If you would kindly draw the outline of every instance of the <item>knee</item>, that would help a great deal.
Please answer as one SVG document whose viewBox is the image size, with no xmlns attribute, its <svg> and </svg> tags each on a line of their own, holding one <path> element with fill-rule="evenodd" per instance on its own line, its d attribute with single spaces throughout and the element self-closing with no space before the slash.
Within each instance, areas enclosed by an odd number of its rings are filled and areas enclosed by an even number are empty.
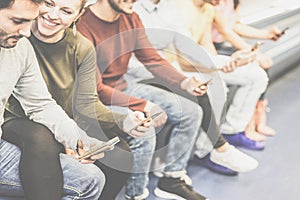
<svg viewBox="0 0 300 200">
<path fill-rule="evenodd" d="M 90 199 L 98 199 L 104 187 L 106 180 L 104 173 L 95 165 L 92 164 L 90 165 L 85 166 L 84 173 L 81 174 L 80 180 L 82 196 L 86 197 Z"/>
<path fill-rule="evenodd" d="M 92 173 L 90 178 L 92 179 L 91 185 L 90 189 L 96 193 L 94 194 L 98 194 L 100 195 L 104 187 L 106 180 L 104 173 L 97 167 L 95 165 L 95 168 L 98 169 L 93 172 L 95 173 Z"/>
<path fill-rule="evenodd" d="M 189 102 L 182 104 L 182 115 L 183 119 L 185 118 L 190 120 L 193 121 L 197 120 L 201 120 L 203 115 L 203 111 L 201 105 L 197 104 L 193 102 L 189 101 Z"/>
<path fill-rule="evenodd" d="M 268 73 L 267 75 L 266 71 L 259 66 L 252 66 L 254 71 L 254 73 L 252 73 L 251 80 L 252 78 L 251 82 L 252 80 L 253 85 L 255 85 L 255 88 L 261 89 L 263 92 L 267 88 L 269 80 Z"/>
</svg>

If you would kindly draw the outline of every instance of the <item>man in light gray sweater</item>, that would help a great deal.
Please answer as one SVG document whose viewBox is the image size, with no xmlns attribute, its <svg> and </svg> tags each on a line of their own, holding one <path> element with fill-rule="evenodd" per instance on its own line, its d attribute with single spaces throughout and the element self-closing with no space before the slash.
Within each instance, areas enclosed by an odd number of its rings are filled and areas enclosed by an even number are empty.
<svg viewBox="0 0 300 200">
<path fill-rule="evenodd" d="M 64 194 L 62 199 L 98 199 L 100 195 L 105 182 L 105 177 L 98 167 L 91 163 L 104 155 L 101 154 L 93 156 L 86 160 L 80 162 L 75 158 L 93 145 L 101 144 L 103 142 L 87 136 L 85 132 L 79 128 L 75 122 L 69 118 L 65 112 L 58 106 L 49 93 L 43 79 L 32 47 L 26 37 L 30 37 L 30 28 L 33 20 L 38 16 L 40 0 L 1 0 L 0 5 L 0 113 L 0 136 L 12 134 L 18 130 L 25 134 L 29 131 L 37 131 L 52 132 L 56 140 L 63 144 L 68 151 L 70 155 L 62 154 L 60 156 L 64 179 Z M 0 139 L 0 198 L 11 197 L 19 197 L 24 195 L 22 185 L 19 176 L 19 165 L 21 152 L 18 148 L 4 139 Z M 6 103 L 11 94 L 15 96 L 20 102 L 26 114 L 31 120 L 25 119 L 12 120 L 5 122 L 3 117 Z"/>
</svg>

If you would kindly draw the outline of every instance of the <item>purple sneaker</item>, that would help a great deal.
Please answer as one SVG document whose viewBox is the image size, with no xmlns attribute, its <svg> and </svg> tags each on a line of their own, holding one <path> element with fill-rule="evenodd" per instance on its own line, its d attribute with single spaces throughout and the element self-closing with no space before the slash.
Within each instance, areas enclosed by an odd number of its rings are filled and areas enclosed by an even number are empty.
<svg viewBox="0 0 300 200">
<path fill-rule="evenodd" d="M 238 172 L 232 170 L 228 168 L 218 164 L 211 161 L 210 156 L 210 154 L 209 154 L 202 158 L 199 158 L 196 156 L 195 155 L 196 159 L 194 159 L 195 163 L 200 165 L 210 170 L 219 174 L 230 176 L 234 176 L 238 175 Z"/>
<path fill-rule="evenodd" d="M 247 137 L 246 138 L 245 131 L 234 134 L 226 134 L 222 133 L 223 136 L 228 142 L 229 143 L 235 146 L 242 147 L 247 149 L 256 150 L 263 150 L 265 147 L 265 142 L 263 141 L 256 141 L 252 140 Z"/>
</svg>

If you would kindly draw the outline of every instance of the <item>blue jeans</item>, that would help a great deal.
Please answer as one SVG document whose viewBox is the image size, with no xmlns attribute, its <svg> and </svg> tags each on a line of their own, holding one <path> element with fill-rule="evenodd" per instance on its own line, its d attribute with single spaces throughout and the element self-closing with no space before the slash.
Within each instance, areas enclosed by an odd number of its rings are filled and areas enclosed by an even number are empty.
<svg viewBox="0 0 300 200">
<path fill-rule="evenodd" d="M 97 200 L 99 197 L 104 186 L 105 181 L 105 177 L 99 168 L 92 164 L 82 164 L 72 157 L 65 154 L 60 154 L 60 158 L 64 177 L 64 193 L 62 199 L 65 200 L 85 199 L 88 200 Z M 19 164 L 21 153 L 18 147 L 14 145 L 3 140 L 1 140 L 0 143 L 0 196 L 15 197 L 23 197 L 23 191 L 19 176 Z"/>
<path fill-rule="evenodd" d="M 163 172 L 168 173 L 185 171 L 196 138 L 200 132 L 202 119 L 202 110 L 200 106 L 193 102 L 185 98 L 162 89 L 148 85 L 136 83 L 135 81 L 131 82 L 127 79 L 128 83 L 127 88 L 123 92 L 136 97 L 150 101 L 160 106 L 168 115 L 168 121 L 172 123 L 174 127 L 172 130 L 169 142 L 165 147 L 156 151 L 157 155 L 162 154 L 166 155 L 166 166 Z M 147 133 L 148 137 L 137 138 L 133 138 L 129 136 L 125 137 L 125 139 L 128 143 L 134 155 L 134 162 L 133 173 L 125 188 L 126 195 L 131 196 L 138 196 L 142 194 L 144 189 L 148 183 L 148 174 L 154 151 L 156 138 L 154 133 Z M 112 106 L 111 109 L 115 112 L 128 112 L 128 110 L 120 107 Z"/>
<path fill-rule="evenodd" d="M 186 170 L 187 163 L 191 155 L 192 148 L 193 148 L 196 138 L 199 134 L 201 129 L 201 125 L 203 113 L 201 107 L 197 104 L 183 97 L 168 91 L 150 85 L 140 84 L 133 79 L 127 76 L 128 86 L 124 92 L 130 95 L 150 101 L 158 105 L 167 113 L 168 117 L 168 121 L 172 123 L 174 127 L 171 132 L 169 143 L 167 145 L 162 151 L 165 150 L 166 156 L 166 163 L 167 165 L 164 170 L 166 173 L 182 171 Z"/>
<path fill-rule="evenodd" d="M 128 144 L 134 157 L 134 161 L 131 175 L 129 178 L 125 187 L 125 191 L 126 195 L 131 196 L 138 196 L 143 194 L 144 188 L 146 188 L 148 184 L 148 175 L 156 143 L 155 132 L 154 128 L 152 126 L 149 131 L 143 137 L 135 138 L 132 137 L 123 133 L 118 135 L 123 138 Z M 117 113 L 127 114 L 132 111 L 127 108 L 123 107 L 115 106 L 111 106 L 110 109 Z M 120 162 L 119 165 L 123 165 Z"/>
</svg>

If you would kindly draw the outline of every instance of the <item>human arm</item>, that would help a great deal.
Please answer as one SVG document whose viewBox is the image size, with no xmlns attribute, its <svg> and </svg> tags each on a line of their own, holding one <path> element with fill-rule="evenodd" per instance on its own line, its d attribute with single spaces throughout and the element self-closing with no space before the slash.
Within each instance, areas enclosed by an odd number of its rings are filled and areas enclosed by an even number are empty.
<svg viewBox="0 0 300 200">
<path fill-rule="evenodd" d="M 105 131 L 118 131 L 122 130 L 123 122 L 127 115 L 125 115 L 114 113 L 105 106 L 100 100 L 97 93 L 96 70 L 96 56 L 95 51 L 93 46 L 90 42 L 86 40 L 82 40 L 79 49 L 77 53 L 78 70 L 76 76 L 74 87 L 73 103 L 76 113 L 80 114 L 78 118 L 74 116 L 77 121 L 84 120 L 89 120 L 96 119 L 99 123 L 101 127 Z M 82 60 L 78 59 L 82 58 Z"/>
<path fill-rule="evenodd" d="M 282 35 L 282 31 L 277 28 L 278 27 L 273 27 L 269 29 L 259 29 L 246 24 L 244 24 L 239 21 L 237 21 L 234 26 L 233 29 L 237 34 L 243 37 L 249 38 L 260 39 L 265 39 L 277 41 Z"/>
<path fill-rule="evenodd" d="M 244 41 L 232 28 L 230 28 L 226 21 L 225 17 L 222 12 L 221 10 L 215 10 L 214 23 L 215 26 L 219 32 L 219 33 L 223 35 L 224 39 L 230 43 L 233 46 L 238 49 L 249 49 L 252 47 Z"/>
<path fill-rule="evenodd" d="M 24 62 L 21 64 L 25 66 L 21 73 L 20 77 L 14 89 L 13 94 L 20 103 L 24 110 L 26 115 L 32 120 L 44 125 L 54 134 L 56 139 L 67 147 L 72 149 L 76 149 L 77 140 L 80 139 L 82 134 L 85 135 L 85 132 L 80 129 L 74 121 L 70 119 L 60 106 L 58 106 L 51 96 L 47 89 L 47 87 L 40 72 L 39 68 L 33 49 L 27 40 L 23 40 L 27 42 L 23 44 L 25 49 L 24 49 L 22 57 L 23 57 Z"/>
<path fill-rule="evenodd" d="M 261 29 L 242 23 L 238 14 L 238 10 L 239 9 L 235 10 L 236 18 L 234 26 L 233 24 L 233 29 L 239 36 L 248 38 L 259 39 L 265 39 L 277 41 L 284 33 L 283 31 L 278 28 L 279 27 L 274 26 L 268 29 Z"/>
</svg>

